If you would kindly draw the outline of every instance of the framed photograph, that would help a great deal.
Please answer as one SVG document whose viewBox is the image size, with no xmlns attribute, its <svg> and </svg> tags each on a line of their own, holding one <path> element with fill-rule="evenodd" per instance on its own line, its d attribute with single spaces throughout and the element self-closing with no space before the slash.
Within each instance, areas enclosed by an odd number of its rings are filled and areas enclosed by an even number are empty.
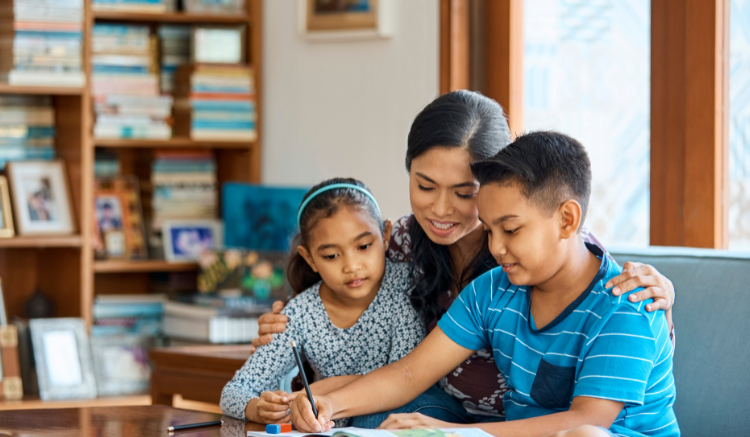
<svg viewBox="0 0 750 437">
<path fill-rule="evenodd" d="M 223 247 L 223 226 L 219 220 L 170 220 L 164 222 L 162 229 L 162 236 L 164 243 L 165 260 L 173 262 L 199 261 L 202 253 L 206 251 L 212 251 Z"/>
<path fill-rule="evenodd" d="M 299 30 L 303 37 L 310 40 L 327 40 L 389 38 L 394 35 L 394 19 L 395 5 L 393 0 L 299 0 Z"/>
<path fill-rule="evenodd" d="M 95 398 L 97 394 L 96 386 L 88 340 L 83 320 L 78 318 L 53 318 L 49 319 L 31 319 L 29 325 L 39 385 L 40 397 L 44 400 L 83 399 Z"/>
<path fill-rule="evenodd" d="M 192 63 L 212 63 L 235 64 L 245 63 L 246 59 L 246 30 L 244 25 L 242 26 L 197 26 L 193 27 L 191 38 L 192 58 Z"/>
<path fill-rule="evenodd" d="M 75 228 L 67 182 L 67 177 L 63 161 L 33 161 L 11 162 L 7 164 L 7 169 L 16 220 L 15 222 L 19 235 L 36 235 L 71 234 L 75 232 Z"/>
<path fill-rule="evenodd" d="M 23 389 L 20 366 L 19 365 L 18 342 L 18 333 L 15 325 L 0 325 L 0 400 L 17 400 L 23 398 Z"/>
<path fill-rule="evenodd" d="M 149 389 L 151 369 L 148 358 L 148 348 L 152 346 L 152 341 L 149 337 L 143 336 L 129 335 L 125 336 L 91 336 L 91 347 L 97 385 L 98 396 L 119 396 L 148 393 Z"/>
<path fill-rule="evenodd" d="M 94 237 L 95 253 L 99 258 L 144 259 L 148 257 L 144 223 L 141 206 L 138 180 L 136 176 L 122 176 L 110 178 L 96 178 L 94 192 Z"/>
<path fill-rule="evenodd" d="M 0 238 L 8 238 L 14 236 L 14 229 L 11 208 L 11 202 L 7 179 L 3 176 L 0 176 Z"/>
</svg>

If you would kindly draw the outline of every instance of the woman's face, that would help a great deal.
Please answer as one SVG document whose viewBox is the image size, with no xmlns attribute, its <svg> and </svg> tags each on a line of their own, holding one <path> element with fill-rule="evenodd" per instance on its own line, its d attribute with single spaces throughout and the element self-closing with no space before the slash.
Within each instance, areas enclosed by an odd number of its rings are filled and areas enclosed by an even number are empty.
<svg viewBox="0 0 750 437">
<path fill-rule="evenodd" d="M 457 147 L 446 148 L 434 147 L 411 161 L 410 184 L 409 185 L 411 208 L 418 223 L 434 243 L 444 245 L 451 245 L 481 226 L 478 216 L 477 197 L 479 186 L 470 169 L 471 157 L 466 149 Z"/>
</svg>

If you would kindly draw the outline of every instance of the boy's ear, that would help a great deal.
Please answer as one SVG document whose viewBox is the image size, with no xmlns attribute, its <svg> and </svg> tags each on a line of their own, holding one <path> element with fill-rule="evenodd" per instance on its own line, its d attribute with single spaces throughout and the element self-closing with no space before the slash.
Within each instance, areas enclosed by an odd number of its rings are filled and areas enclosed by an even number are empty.
<svg viewBox="0 0 750 437">
<path fill-rule="evenodd" d="M 385 219 L 383 225 L 383 239 L 385 250 L 387 251 L 389 247 L 389 243 L 391 239 L 392 227 L 392 223 L 389 219 Z"/>
<path fill-rule="evenodd" d="M 559 209 L 561 220 L 561 237 L 565 239 L 570 238 L 577 233 L 578 230 L 581 223 L 582 213 L 582 209 L 579 203 L 573 199 L 569 199 L 562 204 Z"/>
<path fill-rule="evenodd" d="M 312 269 L 314 272 L 319 273 L 314 261 L 308 249 L 302 245 L 298 245 L 297 247 L 297 251 L 305 260 Z"/>
</svg>

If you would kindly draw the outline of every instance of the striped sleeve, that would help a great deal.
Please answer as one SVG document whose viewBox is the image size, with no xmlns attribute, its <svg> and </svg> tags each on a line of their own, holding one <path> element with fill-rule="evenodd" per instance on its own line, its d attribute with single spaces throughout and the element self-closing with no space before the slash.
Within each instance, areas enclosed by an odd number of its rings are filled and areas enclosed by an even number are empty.
<svg viewBox="0 0 750 437">
<path fill-rule="evenodd" d="M 452 340 L 459 345 L 471 350 L 480 350 L 490 345 L 483 326 L 482 316 L 489 303 L 489 287 L 488 272 L 473 281 L 462 291 L 446 313 L 442 316 L 438 324 L 442 331 Z"/>
<path fill-rule="evenodd" d="M 598 334 L 587 341 L 585 355 L 575 387 L 573 396 L 584 396 L 619 401 L 628 404 L 643 405 L 648 381 L 654 366 L 654 360 L 657 354 L 655 338 L 651 328 L 652 319 L 628 306 L 617 310 L 607 319 Z"/>
</svg>

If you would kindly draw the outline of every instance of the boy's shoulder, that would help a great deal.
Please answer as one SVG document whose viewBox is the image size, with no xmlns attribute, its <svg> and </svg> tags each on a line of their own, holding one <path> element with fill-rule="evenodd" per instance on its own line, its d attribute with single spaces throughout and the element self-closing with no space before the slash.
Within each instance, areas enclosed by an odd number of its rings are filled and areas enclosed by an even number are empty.
<svg viewBox="0 0 750 437">
<path fill-rule="evenodd" d="M 606 284 L 612 279 L 618 276 L 622 273 L 622 267 L 615 261 L 607 257 L 604 261 L 606 264 L 606 271 L 599 281 L 594 286 L 591 294 L 595 294 L 598 305 L 611 312 L 615 312 L 622 311 L 634 314 L 640 314 L 650 319 L 653 317 L 654 313 L 650 313 L 646 311 L 646 305 L 653 301 L 650 299 L 639 302 L 630 302 L 629 296 L 644 289 L 642 288 L 637 288 L 627 293 L 617 296 L 612 293 L 614 287 L 606 288 Z"/>
</svg>

